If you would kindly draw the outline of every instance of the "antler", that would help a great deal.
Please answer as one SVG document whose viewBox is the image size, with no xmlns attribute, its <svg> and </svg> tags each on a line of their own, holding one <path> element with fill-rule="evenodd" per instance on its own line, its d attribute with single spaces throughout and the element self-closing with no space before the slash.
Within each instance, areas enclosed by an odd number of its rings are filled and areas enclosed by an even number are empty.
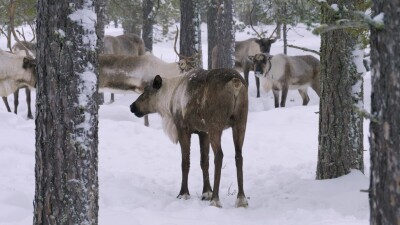
<svg viewBox="0 0 400 225">
<path fill-rule="evenodd" d="M 252 22 L 252 16 L 251 16 L 254 10 L 254 4 L 253 4 L 250 14 L 250 24 L 251 28 L 255 31 L 258 37 L 259 38 L 263 38 L 261 37 L 269 31 L 262 32 L 261 34 L 257 32 L 257 30 L 253 27 Z M 277 30 L 279 26 L 277 25 L 273 32 L 271 34 L 268 38 L 269 39 L 271 39 L 274 34 Z"/>
<path fill-rule="evenodd" d="M 252 22 L 252 14 L 254 10 L 254 4 L 253 4 L 250 14 L 249 18 L 250 20 L 250 25 L 253 30 L 254 30 L 258 37 L 258 38 L 262 38 L 263 35 L 269 31 L 262 32 L 261 34 L 257 32 L 257 30 L 253 27 Z"/>
<path fill-rule="evenodd" d="M 269 38 L 270 40 L 274 34 L 277 30 L 279 26 L 277 25 L 273 32 L 271 34 Z"/>
<path fill-rule="evenodd" d="M 178 64 L 179 64 L 181 70 L 183 71 L 187 71 L 195 67 L 196 67 L 197 63 L 198 53 L 196 53 L 192 56 L 186 56 L 179 54 L 176 48 L 177 39 L 179 34 L 179 30 L 177 25 L 176 27 L 177 31 L 175 36 L 174 45 L 174 50 L 175 52 L 181 59 Z"/>
</svg>

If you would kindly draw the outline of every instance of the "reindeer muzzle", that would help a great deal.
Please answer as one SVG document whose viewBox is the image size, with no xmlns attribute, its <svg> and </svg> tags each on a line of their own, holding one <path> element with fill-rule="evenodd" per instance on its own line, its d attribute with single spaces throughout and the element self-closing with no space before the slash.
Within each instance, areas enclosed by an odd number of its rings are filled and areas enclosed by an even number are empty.
<svg viewBox="0 0 400 225">
<path fill-rule="evenodd" d="M 135 102 L 130 105 L 130 110 L 134 115 L 135 113 L 135 116 L 139 117 L 139 118 L 144 116 L 144 114 L 140 112 L 136 106 Z"/>
<path fill-rule="evenodd" d="M 263 78 L 264 77 L 263 73 L 262 73 L 258 71 L 256 71 L 255 74 L 255 76 L 259 78 Z"/>
</svg>

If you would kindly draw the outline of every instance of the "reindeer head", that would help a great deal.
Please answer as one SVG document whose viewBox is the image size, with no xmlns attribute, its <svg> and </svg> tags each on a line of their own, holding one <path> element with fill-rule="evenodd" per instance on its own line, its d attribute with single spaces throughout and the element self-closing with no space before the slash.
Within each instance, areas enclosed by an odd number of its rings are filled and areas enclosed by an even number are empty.
<svg viewBox="0 0 400 225">
<path fill-rule="evenodd" d="M 257 77 L 266 77 L 268 73 L 271 69 L 272 63 L 271 65 L 271 60 L 272 56 L 268 54 L 262 53 L 258 54 L 254 55 L 256 56 L 249 56 L 248 59 L 249 60 L 253 63 L 254 67 L 254 72 Z"/>
<path fill-rule="evenodd" d="M 181 58 L 178 63 L 178 66 L 181 71 L 181 73 L 190 71 L 190 70 L 198 67 L 198 61 L 199 56 L 197 53 L 192 56 L 186 56 L 179 54 L 176 48 L 177 39 L 179 34 L 179 30 L 177 26 L 176 28 L 177 29 L 174 42 L 174 50 L 178 57 L 179 56 Z"/>
<path fill-rule="evenodd" d="M 271 48 L 271 45 L 276 42 L 277 39 L 275 38 L 261 38 L 256 40 L 256 43 L 259 44 L 260 48 L 260 51 L 263 53 L 269 53 Z"/>
<path fill-rule="evenodd" d="M 133 113 L 138 117 L 142 117 L 147 114 L 156 112 L 157 110 L 157 105 L 159 101 L 160 94 L 160 90 L 162 86 L 162 78 L 158 75 L 157 74 L 153 81 L 150 82 L 145 86 L 144 91 L 137 99 L 137 100 L 130 105 L 130 109 L 132 113 Z"/>
<path fill-rule="evenodd" d="M 252 23 L 252 19 L 251 15 L 254 9 L 254 4 L 253 6 L 250 13 L 250 25 L 256 34 L 258 38 L 256 41 L 256 43 L 258 43 L 260 47 L 261 52 L 264 53 L 269 53 L 271 48 L 271 45 L 276 42 L 277 38 L 273 36 L 277 30 L 278 28 L 278 26 L 276 26 L 276 27 L 269 37 L 264 37 L 264 35 L 269 31 L 265 31 L 261 33 L 260 33 L 253 27 Z"/>
<path fill-rule="evenodd" d="M 28 71 L 33 75 L 31 80 L 30 85 L 34 87 L 35 85 L 36 87 L 36 60 L 34 58 L 27 56 L 23 58 L 22 67 L 24 69 Z"/>
</svg>

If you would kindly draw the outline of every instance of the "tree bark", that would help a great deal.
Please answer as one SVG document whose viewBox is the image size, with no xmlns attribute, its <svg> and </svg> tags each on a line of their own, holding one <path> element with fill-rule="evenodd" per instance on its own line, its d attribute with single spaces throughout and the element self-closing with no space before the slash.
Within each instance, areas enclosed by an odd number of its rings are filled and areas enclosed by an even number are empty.
<svg viewBox="0 0 400 225">
<path fill-rule="evenodd" d="M 197 1 L 190 0 L 181 1 L 180 7 L 181 11 L 181 22 L 180 45 L 180 54 L 185 57 L 192 57 L 197 55 L 196 59 L 191 64 L 195 67 L 199 67 L 200 63 L 199 52 L 200 46 L 198 32 L 197 30 L 200 22 L 199 18 L 198 3 Z"/>
<path fill-rule="evenodd" d="M 144 0 L 143 3 L 143 17 L 142 38 L 144 42 L 146 49 L 151 52 L 152 51 L 153 43 L 153 30 L 154 18 L 154 14 L 153 10 L 154 4 L 153 0 Z"/>
<path fill-rule="evenodd" d="M 218 48 L 217 55 L 216 68 L 233 68 L 234 64 L 235 41 L 235 33 L 233 17 L 233 5 L 232 0 L 220 0 L 220 3 L 217 14 L 217 36 L 218 34 L 217 40 L 217 44 Z"/>
<path fill-rule="evenodd" d="M 370 225 L 389 225 L 400 224 L 400 119 L 400 60 L 399 56 L 400 46 L 400 1 L 395 1 L 373 0 L 373 17 L 381 13 L 384 14 L 384 29 L 371 28 L 371 46 L 372 80 L 371 112 L 376 118 L 376 122 L 371 121 L 370 128 L 371 175 L 370 190 Z"/>
<path fill-rule="evenodd" d="M 363 94 L 352 92 L 356 84 L 362 92 L 362 76 L 360 76 L 354 63 L 354 51 L 356 47 L 359 34 L 353 30 L 335 30 L 321 34 L 321 83 L 319 129 L 319 141 L 317 170 L 316 179 L 326 179 L 335 178 L 349 173 L 351 169 L 357 169 L 363 171 L 363 143 L 362 120 L 361 116 L 357 111 L 356 107 L 362 107 L 362 99 L 358 98 Z M 338 4 L 340 9 L 338 13 L 328 7 L 323 8 L 323 15 L 322 24 L 334 24 L 338 17 L 337 13 L 345 15 L 347 10 L 355 10 L 358 3 L 342 0 L 328 0 L 327 5 Z"/>
<path fill-rule="evenodd" d="M 217 21 L 218 5 L 218 0 L 212 0 L 208 2 L 207 20 L 207 24 L 208 44 L 208 69 L 212 69 L 212 51 L 215 46 L 217 46 L 217 37 L 218 39 L 217 32 Z"/>
<path fill-rule="evenodd" d="M 36 147 L 34 216 L 33 224 L 37 225 L 58 224 L 98 224 L 98 106 L 96 102 L 98 87 L 98 38 L 95 26 L 96 22 L 103 23 L 96 19 L 96 11 L 102 9 L 90 0 L 73 0 L 63 1 L 39 0 L 37 4 L 38 15 L 37 20 L 37 65 L 36 70 L 38 77 L 37 81 L 36 120 Z"/>
</svg>

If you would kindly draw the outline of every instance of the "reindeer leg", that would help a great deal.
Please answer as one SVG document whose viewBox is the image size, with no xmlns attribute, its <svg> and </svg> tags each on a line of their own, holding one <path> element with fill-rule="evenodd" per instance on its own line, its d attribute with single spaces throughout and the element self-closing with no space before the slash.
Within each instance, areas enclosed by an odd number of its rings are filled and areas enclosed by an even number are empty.
<svg viewBox="0 0 400 225">
<path fill-rule="evenodd" d="M 114 102 L 115 101 L 114 94 L 115 93 L 111 93 L 111 95 L 110 104 Z"/>
<path fill-rule="evenodd" d="M 243 165 L 242 148 L 244 140 L 245 133 L 246 127 L 246 120 L 245 118 L 237 121 L 232 127 L 233 137 L 235 148 L 235 157 L 237 173 L 238 191 L 237 199 L 235 205 L 237 207 L 246 207 L 248 206 L 248 202 L 245 196 L 243 188 Z"/>
<path fill-rule="evenodd" d="M 145 115 L 144 118 L 144 125 L 147 127 L 149 127 L 149 120 L 148 115 Z"/>
<path fill-rule="evenodd" d="M 7 97 L 2 97 L 4 103 L 6 107 L 8 112 L 12 112 L 11 111 L 10 107 L 8 103 Z"/>
<path fill-rule="evenodd" d="M 29 88 L 27 87 L 25 87 L 26 99 L 28 111 L 28 115 L 26 116 L 30 119 L 33 119 L 31 108 L 31 92 Z"/>
<path fill-rule="evenodd" d="M 182 178 L 181 189 L 177 198 L 182 199 L 182 198 L 186 200 L 190 198 L 190 196 L 188 188 L 188 176 L 190 165 L 190 138 L 191 136 L 189 132 L 182 131 L 178 133 L 179 137 L 179 142 L 181 147 L 182 161 L 181 167 L 182 171 Z"/>
<path fill-rule="evenodd" d="M 14 113 L 17 114 L 17 110 L 19 103 L 19 89 L 17 89 L 14 93 Z"/>
<path fill-rule="evenodd" d="M 320 86 L 319 79 L 315 81 L 311 84 L 311 88 L 316 92 L 319 97 L 320 97 Z"/>
<path fill-rule="evenodd" d="M 257 98 L 261 97 L 260 96 L 260 79 L 259 78 L 255 76 L 257 91 Z"/>
<path fill-rule="evenodd" d="M 249 69 L 247 68 L 245 68 L 243 74 L 244 72 L 244 77 L 246 82 L 247 88 L 249 85 Z"/>
<path fill-rule="evenodd" d="M 221 173 L 223 158 L 223 154 L 221 146 L 221 139 L 222 131 L 223 130 L 210 133 L 209 134 L 211 144 L 214 154 L 214 162 L 215 166 L 214 177 L 214 183 L 213 192 L 210 205 L 215 206 L 220 208 L 222 207 L 221 203 L 219 199 L 219 187 L 220 183 Z"/>
<path fill-rule="evenodd" d="M 279 90 L 277 90 L 273 89 L 274 100 L 275 108 L 279 108 Z"/>
<path fill-rule="evenodd" d="M 203 174 L 203 183 L 202 200 L 211 200 L 212 195 L 212 191 L 209 178 L 209 158 L 210 142 L 207 133 L 201 132 L 199 134 L 199 138 L 201 155 L 201 159 L 200 163 Z"/>
<path fill-rule="evenodd" d="M 288 92 L 288 85 L 286 84 L 282 86 L 282 90 L 281 105 L 279 106 L 284 107 L 285 107 L 286 100 Z"/>
<path fill-rule="evenodd" d="M 310 99 L 307 92 L 307 88 L 303 88 L 305 89 L 298 89 L 299 92 L 303 100 L 303 105 L 307 105 Z"/>
</svg>

